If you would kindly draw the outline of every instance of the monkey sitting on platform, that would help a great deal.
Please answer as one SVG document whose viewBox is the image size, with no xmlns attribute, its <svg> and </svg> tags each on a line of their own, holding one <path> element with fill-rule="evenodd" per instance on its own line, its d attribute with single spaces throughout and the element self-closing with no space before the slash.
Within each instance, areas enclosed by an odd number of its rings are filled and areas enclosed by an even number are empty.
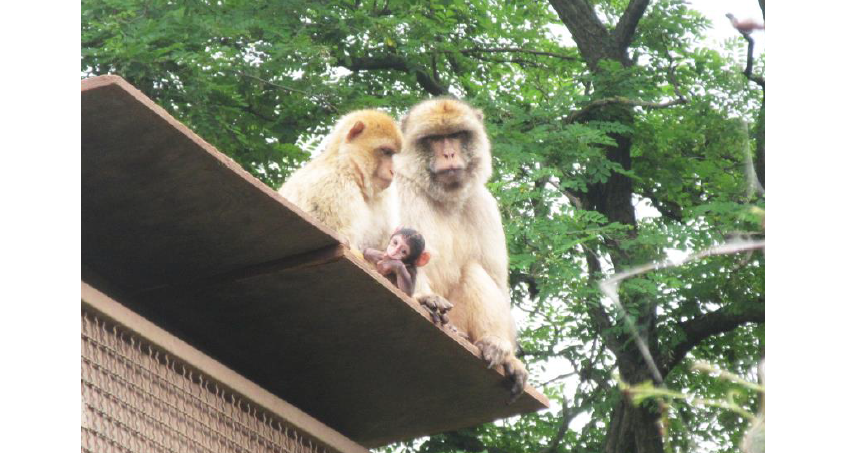
<svg viewBox="0 0 846 453">
<path fill-rule="evenodd" d="M 409 296 L 413 294 L 416 282 L 417 268 L 427 265 L 431 255 L 425 248 L 425 241 L 422 235 L 414 229 L 398 227 L 391 236 L 389 244 L 385 252 L 372 248 L 367 248 L 364 252 L 365 259 L 375 265 L 378 272 L 387 278 L 402 291 Z"/>
</svg>

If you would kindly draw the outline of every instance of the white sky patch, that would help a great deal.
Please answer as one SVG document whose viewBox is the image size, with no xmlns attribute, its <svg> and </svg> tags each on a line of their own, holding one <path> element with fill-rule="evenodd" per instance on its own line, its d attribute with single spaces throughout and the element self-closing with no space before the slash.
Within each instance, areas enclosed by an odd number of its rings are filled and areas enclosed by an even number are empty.
<svg viewBox="0 0 846 453">
<path fill-rule="evenodd" d="M 688 5 L 692 9 L 700 12 L 712 21 L 712 28 L 706 32 L 706 38 L 701 44 L 717 48 L 727 39 L 738 37 L 739 33 L 734 29 L 725 14 L 730 13 L 740 20 L 747 19 L 753 19 L 764 24 L 761 11 L 757 1 L 753 0 L 740 1 L 734 0 L 689 0 Z M 760 55 L 765 49 L 765 32 L 757 31 L 751 35 L 755 41 L 755 56 Z"/>
</svg>

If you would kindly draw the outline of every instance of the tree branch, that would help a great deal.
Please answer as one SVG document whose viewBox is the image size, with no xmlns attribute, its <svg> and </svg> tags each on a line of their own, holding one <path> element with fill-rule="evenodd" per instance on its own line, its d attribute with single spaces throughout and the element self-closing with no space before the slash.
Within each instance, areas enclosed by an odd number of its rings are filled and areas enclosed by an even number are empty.
<svg viewBox="0 0 846 453">
<path fill-rule="evenodd" d="M 364 70 L 395 70 L 405 72 L 410 74 L 414 74 L 419 85 L 427 92 L 435 96 L 445 95 L 449 93 L 447 88 L 438 83 L 426 72 L 409 64 L 406 60 L 397 55 L 388 54 L 377 57 L 352 57 L 348 65 L 342 60 L 340 64 L 351 71 L 356 72 Z"/>
<path fill-rule="evenodd" d="M 561 416 L 561 420 L 559 428 L 555 436 L 549 446 L 540 451 L 543 453 L 550 453 L 555 451 L 563 438 L 569 430 L 569 425 L 576 416 L 587 410 L 587 404 L 591 398 L 577 407 L 567 407 L 566 399 L 562 405 Z"/>
<path fill-rule="evenodd" d="M 567 198 L 571 205 L 579 209 L 584 209 L 583 203 L 580 198 L 566 189 L 562 188 L 559 183 L 551 180 L 548 181 L 548 183 L 557 189 Z"/>
<path fill-rule="evenodd" d="M 612 330 L 613 326 L 611 321 L 609 315 L 601 304 L 597 303 L 589 305 L 588 310 L 589 316 L 597 331 L 602 338 L 606 345 L 615 355 L 619 355 L 625 341 L 615 335 Z M 601 275 L 601 266 L 598 256 L 588 247 L 584 244 L 580 244 L 585 251 L 585 255 L 590 275 Z"/>
<path fill-rule="evenodd" d="M 741 33 L 744 39 L 748 42 L 747 53 L 747 64 L 745 69 L 743 73 L 748 79 L 754 82 L 758 85 L 763 89 L 765 89 L 765 82 L 764 78 L 760 76 L 756 76 L 752 74 L 753 66 L 753 59 L 754 41 L 748 33 Z"/>
<path fill-rule="evenodd" d="M 439 451 L 452 451 L 457 450 L 472 453 L 479 453 L 487 451 L 489 453 L 509 453 L 507 450 L 500 448 L 485 445 L 479 438 L 470 433 L 462 431 L 454 431 L 443 434 L 446 436 L 447 448 Z"/>
<path fill-rule="evenodd" d="M 571 124 L 577 121 L 586 115 L 591 111 L 597 108 L 613 104 L 619 104 L 633 106 L 638 106 L 651 109 L 659 109 L 688 103 L 687 99 L 683 97 L 678 98 L 674 100 L 661 103 L 652 102 L 629 99 L 621 96 L 615 96 L 613 97 L 605 98 L 592 101 L 580 110 L 572 113 L 564 120 L 564 124 Z"/>
<path fill-rule="evenodd" d="M 660 368 L 664 376 L 670 371 L 697 345 L 711 336 L 731 331 L 743 324 L 750 323 L 765 323 L 765 309 L 764 298 L 749 303 L 724 306 L 717 310 L 678 324 L 685 336 L 685 340 L 678 344 L 662 356 Z M 739 311 L 739 307 L 744 308 Z"/>
<path fill-rule="evenodd" d="M 483 53 L 524 53 L 536 55 L 553 57 L 570 61 L 579 61 L 579 58 L 562 54 L 550 52 L 525 49 L 513 47 L 489 48 L 476 47 L 474 48 L 465 49 L 457 51 L 464 54 Z"/>
<path fill-rule="evenodd" d="M 683 222 L 682 212 L 683 208 L 677 203 L 660 199 L 654 190 L 644 188 L 642 191 L 643 195 L 649 198 L 652 202 L 653 207 L 657 209 L 662 216 L 680 223 Z"/>
<path fill-rule="evenodd" d="M 633 321 L 628 317 L 619 297 L 618 289 L 621 282 L 627 279 L 653 270 L 680 266 L 688 262 L 698 260 L 710 256 L 732 254 L 747 251 L 760 250 L 764 248 L 764 241 L 752 241 L 738 240 L 712 247 L 696 254 L 689 256 L 677 263 L 668 260 L 663 262 L 646 264 L 633 268 L 624 272 L 619 272 L 613 276 L 602 281 L 599 285 L 601 292 L 611 300 L 623 319 L 626 328 L 631 336 L 649 368 L 655 383 L 659 385 L 663 385 L 663 378 L 666 374 L 666 370 L 662 371 L 659 365 L 653 357 L 645 341 L 639 333 Z"/>
<path fill-rule="evenodd" d="M 572 407 L 568 407 L 566 398 L 562 396 L 562 403 L 561 420 L 559 428 L 555 436 L 550 443 L 548 447 L 541 450 L 541 453 L 550 453 L 556 450 L 561 441 L 569 429 L 569 425 L 575 417 L 584 412 L 590 407 L 594 400 L 596 400 L 600 393 L 607 392 L 608 388 L 604 386 L 604 382 L 589 375 L 591 370 L 584 372 L 578 372 L 581 377 L 580 382 L 584 383 L 588 378 L 597 383 L 597 388 L 586 397 L 583 397 L 580 403 Z M 583 395 L 579 387 L 574 397 L 574 401 L 578 399 L 580 395 Z"/>
<path fill-rule="evenodd" d="M 518 272 L 514 272 L 512 275 L 512 284 L 526 283 L 527 285 L 530 298 L 534 299 L 538 296 L 540 292 L 538 284 L 536 278 L 530 275 L 524 273 Z"/>
<path fill-rule="evenodd" d="M 615 48 L 609 32 L 597 16 L 593 7 L 584 0 L 550 0 L 551 5 L 570 32 L 581 54 L 592 70 L 597 70 L 600 59 L 607 58 L 623 61 L 618 52 L 612 52 Z"/>
<path fill-rule="evenodd" d="M 250 74 L 240 70 L 232 71 L 232 72 L 257 81 L 274 88 L 280 89 L 289 93 L 298 93 L 317 101 L 317 103 L 321 104 L 325 110 L 337 113 L 338 109 L 332 102 L 327 99 L 327 96 L 308 92 L 300 89 L 293 88 L 275 83 Z M 254 111 L 250 111 L 257 116 L 261 116 Z M 268 119 L 263 117 L 261 118 Z"/>
<path fill-rule="evenodd" d="M 643 16 L 650 0 L 631 0 L 621 18 L 612 33 L 615 43 L 620 51 L 626 52 L 633 39 L 638 23 Z"/>
</svg>

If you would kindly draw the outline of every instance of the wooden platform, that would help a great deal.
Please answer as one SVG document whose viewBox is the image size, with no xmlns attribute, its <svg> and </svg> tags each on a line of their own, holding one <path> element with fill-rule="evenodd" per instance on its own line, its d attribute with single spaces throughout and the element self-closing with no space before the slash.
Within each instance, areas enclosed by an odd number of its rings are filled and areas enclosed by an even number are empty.
<svg viewBox="0 0 846 453">
<path fill-rule="evenodd" d="M 434 325 L 422 308 L 349 253 L 335 234 L 258 181 L 118 76 L 104 76 L 82 81 L 82 248 L 83 280 L 257 384 L 361 444 L 369 447 L 469 426 L 548 407 L 548 400 L 532 387 L 513 405 L 507 405 L 508 388 L 501 370 L 487 369 L 474 346 Z"/>
</svg>

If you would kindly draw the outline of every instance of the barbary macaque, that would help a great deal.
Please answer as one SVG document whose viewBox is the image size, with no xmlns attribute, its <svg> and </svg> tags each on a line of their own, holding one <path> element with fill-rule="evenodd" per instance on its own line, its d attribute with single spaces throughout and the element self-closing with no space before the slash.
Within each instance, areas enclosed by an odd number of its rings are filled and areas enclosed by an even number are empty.
<svg viewBox="0 0 846 453">
<path fill-rule="evenodd" d="M 430 253 L 425 250 L 425 241 L 422 235 L 414 229 L 408 228 L 397 228 L 392 235 L 385 253 L 373 248 L 369 248 L 364 251 L 365 259 L 376 265 L 377 272 L 386 277 L 396 286 L 407 295 L 412 296 L 415 286 L 417 274 L 417 268 L 425 266 L 430 258 Z"/>
<path fill-rule="evenodd" d="M 395 214 L 387 189 L 394 178 L 393 156 L 400 152 L 402 143 L 401 133 L 395 121 L 387 114 L 374 110 L 360 110 L 349 113 L 340 119 L 324 143 L 324 151 L 292 175 L 278 192 L 301 209 L 313 215 L 340 234 L 354 250 L 359 251 L 369 247 L 382 248 L 390 234 Z"/>
<path fill-rule="evenodd" d="M 449 313 L 452 324 L 461 331 L 480 349 L 482 357 L 491 367 L 502 365 L 511 382 L 511 389 L 514 399 L 521 394 L 528 376 L 525 366 L 516 356 L 516 326 L 510 310 L 510 298 L 508 282 L 508 259 L 505 237 L 497 202 L 485 186 L 492 173 L 490 144 L 483 122 L 482 112 L 461 101 L 450 99 L 434 99 L 422 102 L 413 107 L 402 121 L 403 151 L 396 159 L 397 174 L 395 183 L 399 200 L 401 223 L 415 225 L 437 253 L 433 255 L 427 267 L 420 269 L 414 297 L 438 318 L 454 305 Z"/>
</svg>

